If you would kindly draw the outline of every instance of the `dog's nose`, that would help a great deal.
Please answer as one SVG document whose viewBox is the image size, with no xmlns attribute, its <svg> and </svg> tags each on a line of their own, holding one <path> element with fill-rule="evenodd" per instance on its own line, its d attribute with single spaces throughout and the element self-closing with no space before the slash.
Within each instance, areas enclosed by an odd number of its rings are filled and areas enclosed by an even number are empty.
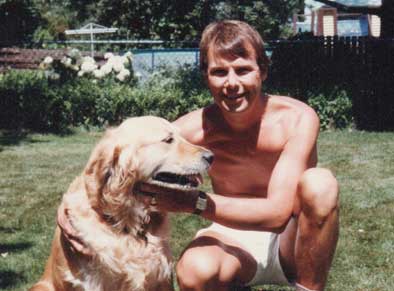
<svg viewBox="0 0 394 291">
<path fill-rule="evenodd" d="M 206 152 L 205 150 L 202 156 L 202 158 L 209 164 L 207 165 L 211 165 L 213 163 L 214 157 L 213 153 L 212 152 L 207 150 Z"/>
</svg>

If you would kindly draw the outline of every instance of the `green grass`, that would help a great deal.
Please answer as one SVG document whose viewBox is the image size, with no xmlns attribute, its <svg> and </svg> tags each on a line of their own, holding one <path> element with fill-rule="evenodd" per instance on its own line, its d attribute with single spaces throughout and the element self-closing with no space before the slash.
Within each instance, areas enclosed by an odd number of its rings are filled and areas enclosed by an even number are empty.
<svg viewBox="0 0 394 291">
<path fill-rule="evenodd" d="M 101 134 L 97 132 L 88 132 L 78 131 L 67 136 L 43 135 L 36 134 L 16 136 L 0 134 L 0 290 L 26 290 L 41 275 L 49 250 L 55 224 L 56 209 L 63 193 L 71 181 L 83 169 L 93 145 Z M 322 132 L 319 142 L 320 165 L 332 169 L 338 178 L 341 188 L 341 234 L 327 290 L 394 290 L 394 187 L 394 133 L 343 132 Z M 192 215 L 171 215 L 173 228 L 171 243 L 176 258 L 193 236 L 196 229 L 208 223 Z"/>
</svg>

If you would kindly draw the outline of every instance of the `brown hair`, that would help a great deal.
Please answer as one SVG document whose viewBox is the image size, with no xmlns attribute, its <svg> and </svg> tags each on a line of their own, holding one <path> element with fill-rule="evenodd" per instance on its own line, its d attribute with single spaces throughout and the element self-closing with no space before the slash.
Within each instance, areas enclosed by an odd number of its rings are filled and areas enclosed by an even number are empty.
<svg viewBox="0 0 394 291">
<path fill-rule="evenodd" d="M 266 73 L 269 65 L 270 61 L 266 54 L 263 41 L 259 33 L 253 28 L 245 22 L 233 20 L 222 20 L 224 21 L 215 22 L 210 24 L 204 29 L 200 43 L 200 69 L 205 74 L 208 67 L 208 52 L 209 48 L 214 47 L 215 53 L 222 55 L 229 55 L 239 57 L 249 57 L 248 44 L 252 47 L 255 53 L 257 63 L 260 69 L 261 73 Z"/>
</svg>

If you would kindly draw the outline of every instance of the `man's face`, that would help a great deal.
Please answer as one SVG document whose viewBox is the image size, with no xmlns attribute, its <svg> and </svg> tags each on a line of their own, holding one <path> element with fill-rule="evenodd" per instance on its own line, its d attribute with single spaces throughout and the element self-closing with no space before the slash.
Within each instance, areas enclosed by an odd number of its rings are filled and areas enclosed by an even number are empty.
<svg viewBox="0 0 394 291">
<path fill-rule="evenodd" d="M 225 112 L 238 113 L 246 111 L 248 109 L 260 98 L 261 94 L 262 83 L 265 78 L 265 74 L 262 74 L 256 60 L 254 51 L 250 48 L 249 57 L 246 58 L 215 54 L 212 48 L 208 50 L 208 64 L 206 77 L 209 88 L 217 105 Z"/>
</svg>

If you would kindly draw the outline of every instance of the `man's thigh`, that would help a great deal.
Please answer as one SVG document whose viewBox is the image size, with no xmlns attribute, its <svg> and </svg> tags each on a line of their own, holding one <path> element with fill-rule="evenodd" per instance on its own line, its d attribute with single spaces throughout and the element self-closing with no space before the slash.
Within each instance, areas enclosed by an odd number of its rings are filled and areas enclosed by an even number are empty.
<svg viewBox="0 0 394 291">
<path fill-rule="evenodd" d="M 241 284 L 245 284 L 251 281 L 256 272 L 257 266 L 257 262 L 249 252 L 245 250 L 243 246 L 233 238 L 217 232 L 208 230 L 199 235 L 190 243 L 182 254 L 180 261 L 184 263 L 190 262 L 191 263 L 196 264 L 196 260 L 201 260 L 203 267 L 207 268 L 207 263 L 212 266 L 217 266 L 212 269 L 212 273 L 217 270 L 218 279 L 224 282 L 233 282 Z"/>
</svg>

